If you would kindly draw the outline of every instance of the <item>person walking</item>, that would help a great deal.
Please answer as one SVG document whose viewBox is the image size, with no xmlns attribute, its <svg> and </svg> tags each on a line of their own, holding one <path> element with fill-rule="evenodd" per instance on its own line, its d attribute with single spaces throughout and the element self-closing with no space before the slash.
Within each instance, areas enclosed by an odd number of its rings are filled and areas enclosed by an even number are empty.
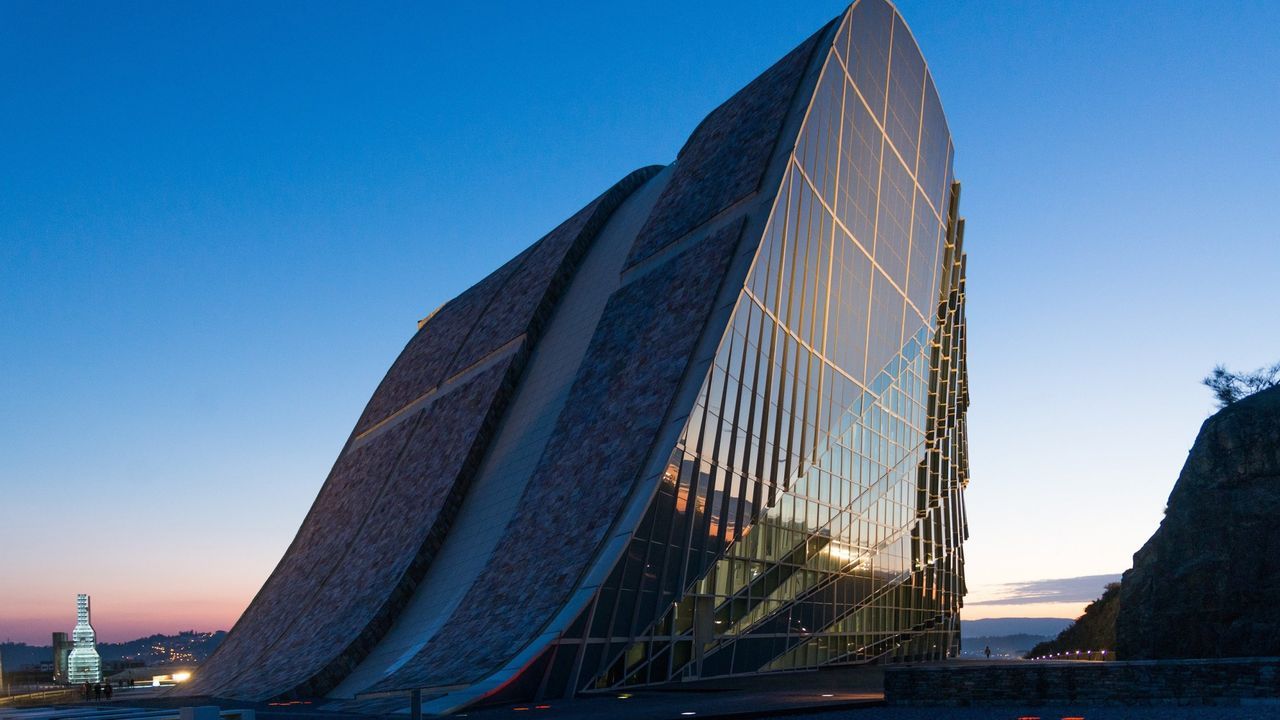
<svg viewBox="0 0 1280 720">
<path fill-rule="evenodd" d="M 985 647 L 984 652 L 986 659 L 990 659 L 992 653 L 990 648 L 989 645 Z"/>
<path fill-rule="evenodd" d="M 93 688 L 94 700 L 101 700 L 102 696 L 102 687 L 101 683 L 94 683 Z"/>
<path fill-rule="evenodd" d="M 109 701 L 112 699 L 113 691 L 113 687 L 110 681 L 104 683 L 103 691 L 105 700 Z"/>
</svg>

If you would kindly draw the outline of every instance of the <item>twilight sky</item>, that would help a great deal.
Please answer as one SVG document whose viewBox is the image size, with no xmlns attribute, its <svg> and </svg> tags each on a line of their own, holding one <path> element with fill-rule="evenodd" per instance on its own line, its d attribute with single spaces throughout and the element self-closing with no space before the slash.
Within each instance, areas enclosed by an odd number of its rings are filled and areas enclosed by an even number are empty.
<svg viewBox="0 0 1280 720">
<path fill-rule="evenodd" d="M 39 643 L 74 624 L 74 593 L 91 592 L 100 638 L 114 642 L 154 632 L 229 628 L 283 553 L 368 396 L 422 317 L 533 241 L 636 166 L 669 162 L 702 117 L 844 7 L 842 3 L 722 2 L 707 3 L 305 4 L 3 2 L 0 15 L 0 638 Z M 967 498 L 972 536 L 965 549 L 972 600 L 963 617 L 1074 616 L 1129 559 L 1151 533 L 1211 398 L 1197 381 L 1217 362 L 1247 369 L 1280 359 L 1275 296 L 1280 280 L 1280 231 L 1274 215 L 1280 178 L 1279 4 L 1270 2 L 900 2 L 931 67 L 956 141 L 963 214 L 968 218 L 972 481 Z"/>
</svg>

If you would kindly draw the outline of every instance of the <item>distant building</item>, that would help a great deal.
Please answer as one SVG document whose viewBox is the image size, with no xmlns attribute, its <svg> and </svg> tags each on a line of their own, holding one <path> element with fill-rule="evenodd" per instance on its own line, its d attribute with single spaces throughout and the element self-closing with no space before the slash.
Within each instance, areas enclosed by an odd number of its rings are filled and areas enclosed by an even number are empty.
<svg viewBox="0 0 1280 720">
<path fill-rule="evenodd" d="M 78 594 L 77 599 L 77 622 L 72 634 L 73 646 L 68 655 L 67 675 L 69 682 L 77 684 L 85 682 L 96 683 L 102 680 L 101 660 L 96 648 L 96 634 L 90 623 L 90 597 L 86 594 Z"/>
<path fill-rule="evenodd" d="M 54 682 L 68 682 L 68 663 L 73 644 L 66 632 L 53 632 L 52 637 L 52 669 Z"/>
</svg>

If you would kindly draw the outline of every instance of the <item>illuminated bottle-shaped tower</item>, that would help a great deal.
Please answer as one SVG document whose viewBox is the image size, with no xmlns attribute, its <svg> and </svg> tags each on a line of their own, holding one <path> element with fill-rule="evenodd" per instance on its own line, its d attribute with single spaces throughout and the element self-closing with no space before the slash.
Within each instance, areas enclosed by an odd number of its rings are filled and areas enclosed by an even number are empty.
<svg viewBox="0 0 1280 720">
<path fill-rule="evenodd" d="M 72 634 L 73 646 L 68 658 L 68 680 L 72 683 L 96 683 L 102 680 L 100 657 L 96 649 L 96 634 L 90 623 L 90 597 L 86 594 L 77 594 L 77 622 Z"/>
</svg>

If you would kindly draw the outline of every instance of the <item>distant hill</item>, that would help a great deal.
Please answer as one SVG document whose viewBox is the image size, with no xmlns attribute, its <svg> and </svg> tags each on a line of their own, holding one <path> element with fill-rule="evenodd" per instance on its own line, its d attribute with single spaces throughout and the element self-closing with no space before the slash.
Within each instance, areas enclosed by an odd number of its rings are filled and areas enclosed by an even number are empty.
<svg viewBox="0 0 1280 720">
<path fill-rule="evenodd" d="M 962 636 L 966 641 L 970 638 L 985 637 L 999 637 L 1017 635 L 1030 635 L 1051 638 L 1072 624 L 1072 620 L 1068 618 L 994 618 L 975 620 L 961 620 Z"/>
<path fill-rule="evenodd" d="M 1115 652 L 1116 628 L 1116 619 L 1121 607 L 1120 597 L 1121 583 L 1111 583 L 1106 586 L 1102 595 L 1086 607 L 1084 614 L 1052 640 L 1037 645 L 1028 652 L 1029 658 L 1069 651 L 1102 651 Z"/>
<path fill-rule="evenodd" d="M 147 665 L 170 664 L 188 664 L 202 662 L 223 641 L 227 631 L 206 632 L 187 631 L 172 635 L 158 634 L 123 643 L 102 643 L 97 647 L 104 660 L 140 660 Z"/>
<path fill-rule="evenodd" d="M 980 636 L 963 638 L 961 656 L 966 657 L 985 657 L 985 649 L 990 648 L 993 657 L 1008 658 L 1021 658 L 1037 644 L 1052 639 L 1048 636 L 1024 634 L 1015 634 L 1004 636 Z"/>
<path fill-rule="evenodd" d="M 148 666 L 168 664 L 193 664 L 201 662 L 223 641 L 227 631 L 207 632 L 186 631 L 171 635 L 158 634 L 122 643 L 98 643 L 98 652 L 104 661 L 129 660 L 140 661 Z M 17 669 L 27 666 L 37 666 L 52 659 L 52 646 L 34 646 L 23 643 L 0 643 L 0 655 L 6 669 Z"/>
<path fill-rule="evenodd" d="M 29 665 L 38 665 L 40 662 L 50 660 L 52 650 L 50 646 L 33 646 L 22 643 L 14 643 L 6 642 L 0 644 L 0 661 L 6 671 L 13 671 Z"/>
</svg>

